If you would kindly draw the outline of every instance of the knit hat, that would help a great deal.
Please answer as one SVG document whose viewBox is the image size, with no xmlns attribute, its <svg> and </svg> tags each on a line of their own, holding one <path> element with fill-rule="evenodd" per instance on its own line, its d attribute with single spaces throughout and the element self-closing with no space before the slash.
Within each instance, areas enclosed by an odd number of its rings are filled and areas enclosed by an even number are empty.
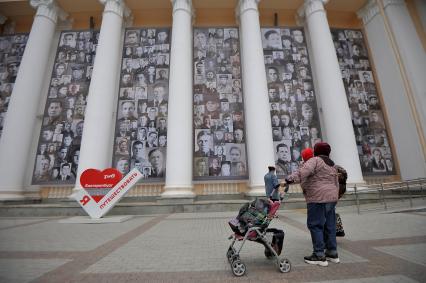
<svg viewBox="0 0 426 283">
<path fill-rule="evenodd" d="M 318 142 L 320 143 L 316 143 L 314 147 L 314 156 L 322 155 L 329 156 L 331 151 L 331 148 L 329 144 L 325 142 Z"/>
<path fill-rule="evenodd" d="M 312 148 L 308 148 L 304 149 L 301 153 L 301 157 L 302 155 L 303 161 L 307 162 L 305 161 L 307 161 L 314 156 L 314 152 Z"/>
</svg>

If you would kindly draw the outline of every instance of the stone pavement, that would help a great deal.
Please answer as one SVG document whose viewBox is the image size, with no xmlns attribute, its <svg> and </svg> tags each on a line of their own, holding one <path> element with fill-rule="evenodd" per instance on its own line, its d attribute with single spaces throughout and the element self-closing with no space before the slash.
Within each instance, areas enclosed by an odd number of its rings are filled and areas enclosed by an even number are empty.
<svg viewBox="0 0 426 283">
<path fill-rule="evenodd" d="M 311 252 L 310 236 L 305 224 L 306 210 L 281 210 L 278 219 L 274 219 L 270 226 L 284 229 L 286 234 L 282 256 L 287 257 L 292 263 L 291 273 L 280 273 L 274 262 L 266 259 L 261 245 L 251 242 L 246 244 L 240 256 L 247 267 L 247 274 L 241 278 L 234 278 L 225 256 L 229 243 L 227 237 L 232 233 L 226 222 L 238 212 L 190 213 L 138 216 L 123 223 L 99 224 L 59 224 L 59 218 L 0 218 L 0 281 L 5 283 L 24 282 L 333 282 L 337 283 L 416 282 L 426 282 L 426 201 L 420 200 L 415 203 L 418 209 L 413 211 L 385 212 L 379 204 L 369 205 L 369 210 L 364 210 L 358 216 L 356 206 L 339 208 L 347 236 L 337 240 L 341 264 L 330 263 L 328 267 L 311 266 L 303 263 L 303 257 Z"/>
</svg>

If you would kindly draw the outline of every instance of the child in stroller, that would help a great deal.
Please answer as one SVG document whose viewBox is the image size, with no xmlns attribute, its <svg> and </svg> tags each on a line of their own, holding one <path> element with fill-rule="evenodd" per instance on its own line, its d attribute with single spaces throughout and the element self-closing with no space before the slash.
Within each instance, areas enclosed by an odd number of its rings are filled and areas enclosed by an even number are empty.
<svg viewBox="0 0 426 283">
<path fill-rule="evenodd" d="M 227 257 L 231 267 L 232 271 L 235 276 L 241 276 L 245 274 L 246 268 L 245 264 L 241 261 L 239 255 L 246 240 L 257 242 L 263 244 L 265 248 L 265 255 L 268 259 L 275 258 L 280 271 L 284 273 L 291 271 L 291 262 L 286 258 L 280 258 L 284 237 L 284 231 L 277 229 L 268 227 L 272 219 L 276 217 L 281 201 L 273 201 L 269 199 L 257 199 L 252 202 L 246 204 L 241 208 L 237 217 L 228 222 L 234 234 L 229 237 L 232 242 L 227 251 Z M 242 242 L 238 249 L 234 248 L 235 242 Z M 289 190 L 287 186 L 286 191 Z"/>
</svg>

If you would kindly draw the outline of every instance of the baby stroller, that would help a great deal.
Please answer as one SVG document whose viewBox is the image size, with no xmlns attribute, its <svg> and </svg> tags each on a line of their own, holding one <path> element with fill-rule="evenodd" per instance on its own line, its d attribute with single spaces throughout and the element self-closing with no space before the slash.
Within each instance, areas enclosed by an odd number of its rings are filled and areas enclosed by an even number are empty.
<svg viewBox="0 0 426 283">
<path fill-rule="evenodd" d="M 230 263 L 233 274 L 238 277 L 244 275 L 246 271 L 246 267 L 240 258 L 240 253 L 246 241 L 254 241 L 263 244 L 265 247 L 265 255 L 268 259 L 275 258 L 277 266 L 281 272 L 286 273 L 291 270 L 291 262 L 286 258 L 280 258 L 281 251 L 284 238 L 284 233 L 282 230 L 267 228 L 272 220 L 276 215 L 282 201 L 274 201 L 267 199 L 256 199 L 256 200 L 243 206 L 240 210 L 238 217 L 229 221 L 229 225 L 234 232 L 235 233 L 228 238 L 232 241 L 227 251 L 226 255 L 229 263 Z M 236 242 L 242 242 L 239 248 L 234 247 Z"/>
</svg>

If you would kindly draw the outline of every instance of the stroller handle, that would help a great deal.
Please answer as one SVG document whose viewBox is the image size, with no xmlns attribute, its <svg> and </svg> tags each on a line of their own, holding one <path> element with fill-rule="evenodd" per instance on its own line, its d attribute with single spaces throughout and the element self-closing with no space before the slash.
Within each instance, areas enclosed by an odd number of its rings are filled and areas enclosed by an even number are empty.
<svg viewBox="0 0 426 283">
<path fill-rule="evenodd" d="M 285 183 L 284 188 L 284 193 L 287 193 L 289 190 L 290 185 L 287 183 Z M 284 194 L 280 194 L 280 201 L 282 202 L 284 199 Z"/>
<path fill-rule="evenodd" d="M 288 191 L 290 186 L 289 183 L 285 183 L 284 189 L 285 187 L 284 192 L 287 193 Z"/>
</svg>

